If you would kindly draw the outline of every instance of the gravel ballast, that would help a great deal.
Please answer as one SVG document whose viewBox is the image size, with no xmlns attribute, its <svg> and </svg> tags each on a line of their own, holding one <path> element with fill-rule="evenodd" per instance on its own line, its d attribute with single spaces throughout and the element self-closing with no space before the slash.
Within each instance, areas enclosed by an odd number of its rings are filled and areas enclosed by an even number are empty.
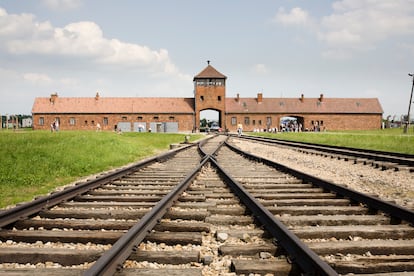
<svg viewBox="0 0 414 276">
<path fill-rule="evenodd" d="M 257 155 L 292 168 L 334 183 L 340 185 L 346 186 L 357 191 L 377 196 L 384 200 L 391 201 L 410 209 L 414 209 L 414 179 L 413 174 L 408 171 L 404 171 L 382 170 L 368 165 L 358 164 L 348 161 L 333 159 L 314 155 L 310 155 L 298 152 L 297 150 L 254 142 L 230 138 L 230 143 L 244 151 Z"/>
</svg>

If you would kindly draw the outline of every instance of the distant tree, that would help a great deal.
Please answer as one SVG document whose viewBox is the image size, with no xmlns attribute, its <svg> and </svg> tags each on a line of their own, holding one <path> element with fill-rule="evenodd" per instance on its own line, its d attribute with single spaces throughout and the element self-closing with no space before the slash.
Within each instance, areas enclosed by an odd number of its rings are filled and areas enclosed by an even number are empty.
<svg viewBox="0 0 414 276">
<path fill-rule="evenodd" d="M 207 125 L 207 120 L 204 118 L 200 120 L 200 127 L 206 127 Z"/>
</svg>

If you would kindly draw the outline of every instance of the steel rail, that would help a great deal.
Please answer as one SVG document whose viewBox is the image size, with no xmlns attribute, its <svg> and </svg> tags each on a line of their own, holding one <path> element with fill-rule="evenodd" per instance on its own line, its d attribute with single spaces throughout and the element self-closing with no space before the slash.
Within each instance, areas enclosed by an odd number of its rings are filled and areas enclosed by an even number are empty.
<svg viewBox="0 0 414 276">
<path fill-rule="evenodd" d="M 188 187 L 204 165 L 208 162 L 209 158 L 204 158 L 202 162 L 181 182 L 152 208 L 150 212 L 140 219 L 138 223 L 133 226 L 130 230 L 114 243 L 110 250 L 106 251 L 83 275 L 87 276 L 98 275 L 113 275 L 120 267 L 130 255 L 144 239 L 165 214 L 168 210 Z"/>
<path fill-rule="evenodd" d="M 53 193 L 47 196 L 39 197 L 34 200 L 0 212 L 0 228 L 4 227 L 20 219 L 26 218 L 40 211 L 76 197 L 109 182 L 116 180 L 127 174 L 158 161 L 170 158 L 178 152 L 186 149 L 195 145 L 195 144 L 184 146 L 139 162 L 131 166 L 107 174 L 88 181 L 83 183 L 76 184 L 61 191 Z"/>
<path fill-rule="evenodd" d="M 406 221 L 414 225 L 414 212 L 401 206 L 388 202 L 382 200 L 378 198 L 364 194 L 359 192 L 333 183 L 293 169 L 268 159 L 245 152 L 225 142 L 227 146 L 234 151 L 251 159 L 253 159 L 275 168 L 280 171 L 286 172 L 296 177 L 301 179 L 305 182 L 309 182 L 326 190 L 331 191 L 343 197 L 348 198 L 352 201 L 364 204 L 373 211 L 381 211 L 391 216 L 391 223 L 398 224 L 402 221 Z"/>
<path fill-rule="evenodd" d="M 414 167 L 414 155 L 408 154 L 397 153 L 362 149 L 356 149 L 347 147 L 333 146 L 327 146 L 318 144 L 301 142 L 289 141 L 273 138 L 249 136 L 244 135 L 239 138 L 258 141 L 273 143 L 290 146 L 297 146 L 301 148 L 309 149 L 314 150 L 318 150 L 322 152 L 327 152 L 337 154 L 341 154 L 356 157 L 360 157 L 380 161 L 396 163 L 409 166 Z"/>
<path fill-rule="evenodd" d="M 338 275 L 338 273 L 330 266 L 325 262 L 281 222 L 257 200 L 222 168 L 214 158 L 210 158 L 212 164 L 216 167 L 226 183 L 229 187 L 247 207 L 251 211 L 253 215 L 287 252 L 291 260 L 298 265 L 305 274 L 306 275 Z"/>
</svg>

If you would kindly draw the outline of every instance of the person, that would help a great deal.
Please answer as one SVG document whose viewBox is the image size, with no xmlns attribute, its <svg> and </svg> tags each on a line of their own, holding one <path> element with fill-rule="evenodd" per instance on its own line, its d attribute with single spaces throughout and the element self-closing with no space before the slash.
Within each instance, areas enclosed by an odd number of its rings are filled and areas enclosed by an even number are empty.
<svg viewBox="0 0 414 276">
<path fill-rule="evenodd" d="M 242 125 L 240 122 L 237 126 L 237 131 L 239 138 L 242 134 L 242 129 L 243 131 Z"/>
<path fill-rule="evenodd" d="M 57 133 L 59 130 L 59 121 L 56 119 L 54 123 L 54 128 Z"/>
<path fill-rule="evenodd" d="M 101 126 L 100 123 L 97 123 L 96 127 L 96 131 L 100 131 L 101 130 Z"/>
</svg>

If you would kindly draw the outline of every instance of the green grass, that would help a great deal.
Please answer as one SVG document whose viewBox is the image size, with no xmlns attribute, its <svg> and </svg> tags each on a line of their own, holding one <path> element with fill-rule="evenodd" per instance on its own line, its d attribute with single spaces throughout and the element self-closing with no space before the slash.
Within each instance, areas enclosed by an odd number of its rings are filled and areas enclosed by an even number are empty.
<svg viewBox="0 0 414 276">
<path fill-rule="evenodd" d="M 369 131 L 353 131 L 331 132 L 306 132 L 296 133 L 292 132 L 276 133 L 248 133 L 250 134 L 260 136 L 286 140 L 313 143 L 339 146 L 352 147 L 364 149 L 376 150 L 409 154 L 414 154 L 414 133 L 411 129 L 409 134 L 404 134 L 402 129 L 395 128 L 393 129 L 389 129 Z"/>
<path fill-rule="evenodd" d="M 57 187 L 73 182 L 82 177 L 130 163 L 169 149 L 171 143 L 184 142 L 184 134 L 129 133 L 117 134 L 110 132 L 64 131 L 56 133 L 51 133 L 47 131 L 21 131 L 17 132 L 7 131 L 0 131 L 0 208 L 23 201 L 30 201 L 34 196 L 46 194 Z M 197 140 L 201 135 L 190 135 L 190 140 Z"/>
</svg>

